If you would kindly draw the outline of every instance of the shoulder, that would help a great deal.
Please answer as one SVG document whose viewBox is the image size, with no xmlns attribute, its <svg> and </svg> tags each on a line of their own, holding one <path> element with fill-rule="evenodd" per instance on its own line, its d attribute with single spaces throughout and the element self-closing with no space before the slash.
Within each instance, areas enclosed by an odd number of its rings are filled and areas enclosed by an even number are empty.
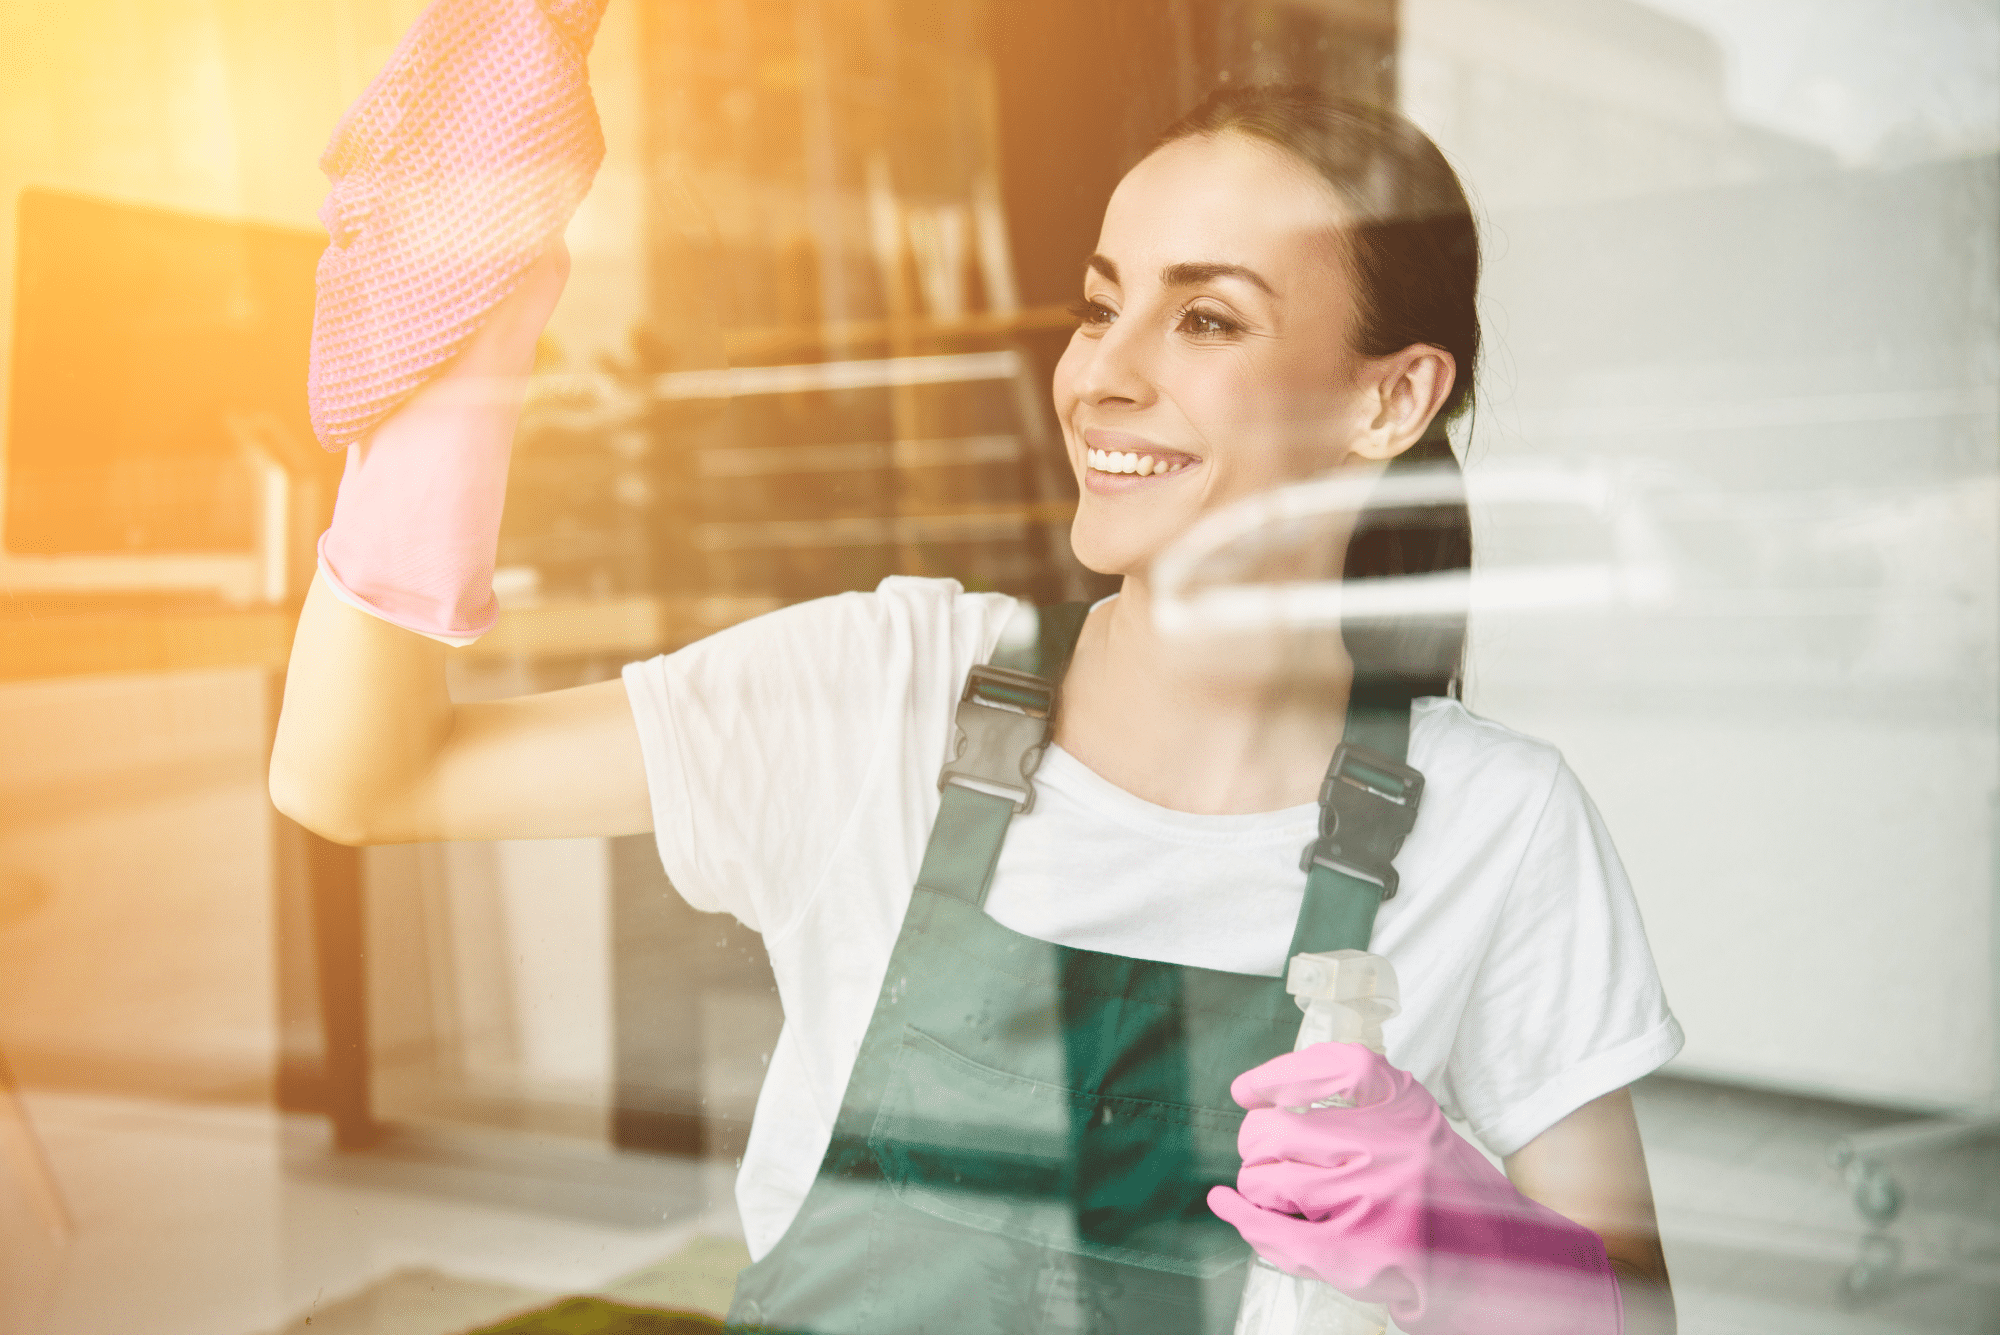
<svg viewBox="0 0 2000 1335">
<path fill-rule="evenodd" d="M 981 658 L 990 651 L 1005 625 L 1024 604 L 1006 593 L 969 593 L 954 579 L 893 576 L 885 578 L 872 593 L 843 595 L 828 602 L 844 602 L 843 614 L 864 619 L 888 633 L 907 635 L 920 642 L 942 640 L 972 644 Z"/>
<path fill-rule="evenodd" d="M 1491 868 L 1533 866 L 1547 870 L 1558 863 L 1573 872 L 1555 880 L 1617 878 L 1615 848 L 1590 798 L 1556 746 L 1472 713 L 1456 700 L 1429 698 L 1417 702 L 1413 714 L 1410 763 L 1426 776 L 1418 829 L 1459 848 L 1475 848 Z"/>
<path fill-rule="evenodd" d="M 1409 762 L 1425 775 L 1427 794 L 1439 785 L 1476 787 L 1489 794 L 1545 795 L 1566 769 L 1561 752 L 1551 744 L 1470 712 L 1459 700 L 1428 696 L 1413 703 Z"/>
<path fill-rule="evenodd" d="M 954 580 L 891 578 L 873 592 L 841 594 L 793 605 L 733 626 L 664 656 L 626 667 L 625 679 L 645 761 L 662 864 L 696 907 L 726 909 L 760 931 L 782 933 L 797 921 L 814 887 L 822 884 L 855 812 L 866 808 L 871 838 L 922 849 L 921 832 L 907 839 L 900 823 L 928 827 L 925 805 L 944 745 L 953 702 L 969 666 L 989 651 L 1018 604 L 1001 594 L 966 594 Z M 885 879 L 888 894 L 908 889 L 900 872 Z"/>
<path fill-rule="evenodd" d="M 967 592 L 953 579 L 891 576 L 871 592 L 845 594 L 800 605 L 813 670 L 839 678 L 865 677 L 868 682 L 891 688 L 897 683 L 919 684 L 942 677 L 952 692 L 971 666 L 989 658 L 1006 625 L 1025 604 L 1005 594 Z"/>
<path fill-rule="evenodd" d="M 786 623 L 785 628 L 881 637 L 884 642 L 907 642 L 922 645 L 965 638 L 984 641 L 988 647 L 1021 604 L 1016 599 L 1001 593 L 967 593 L 955 579 L 889 576 L 871 592 L 849 592 L 799 604 L 759 620 Z"/>
<path fill-rule="evenodd" d="M 843 593 L 801 602 L 743 621 L 638 667 L 662 673 L 729 671 L 755 675 L 800 671 L 832 677 L 860 674 L 875 678 L 894 663 L 923 661 L 939 656 L 977 658 L 989 651 L 1020 602 L 1002 593 L 966 593 L 956 580 L 891 576 L 872 591 Z"/>
<path fill-rule="evenodd" d="M 1409 761 L 1425 778 L 1424 793 L 1412 842 L 1473 852 L 1489 871 L 1519 865 L 1552 807 L 1571 808 L 1584 799 L 1556 746 L 1475 714 L 1457 700 L 1427 696 L 1414 703 Z"/>
</svg>

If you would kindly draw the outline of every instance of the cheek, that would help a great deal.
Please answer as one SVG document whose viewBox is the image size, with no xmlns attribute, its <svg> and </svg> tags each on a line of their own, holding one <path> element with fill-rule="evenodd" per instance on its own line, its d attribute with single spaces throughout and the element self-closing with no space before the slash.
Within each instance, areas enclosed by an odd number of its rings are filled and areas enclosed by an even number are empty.
<svg viewBox="0 0 2000 1335">
<path fill-rule="evenodd" d="M 1080 332 L 1073 334 L 1055 368 L 1052 383 L 1052 397 L 1059 421 L 1065 431 L 1069 429 L 1069 415 L 1077 400 L 1077 384 L 1083 372 L 1089 353 Z"/>
<path fill-rule="evenodd" d="M 1262 359 L 1212 353 L 1189 359 L 1174 378 L 1171 396 L 1179 410 L 1215 460 L 1231 473 L 1264 473 L 1274 456 L 1285 452 L 1291 393 Z"/>
<path fill-rule="evenodd" d="M 1202 421 L 1204 431 L 1229 450 L 1246 481 L 1279 482 L 1309 475 L 1334 465 L 1345 453 L 1345 400 L 1333 384 L 1327 359 L 1300 356 L 1267 359 L 1220 367 L 1191 388 L 1185 411 Z"/>
</svg>

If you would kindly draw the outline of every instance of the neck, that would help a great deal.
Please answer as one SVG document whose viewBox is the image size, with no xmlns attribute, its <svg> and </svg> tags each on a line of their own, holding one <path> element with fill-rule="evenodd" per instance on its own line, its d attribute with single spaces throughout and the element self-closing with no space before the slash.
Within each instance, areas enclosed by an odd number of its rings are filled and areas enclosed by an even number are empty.
<svg viewBox="0 0 2000 1335">
<path fill-rule="evenodd" d="M 1141 576 L 1127 576 L 1118 597 L 1094 610 L 1086 623 L 1064 685 L 1056 740 L 1092 770 L 1128 792 L 1170 809 L 1207 814 L 1267 811 L 1312 802 L 1343 727 L 1353 668 L 1335 631 L 1314 638 L 1278 634 L 1254 645 L 1234 636 L 1227 642 L 1163 636 L 1154 625 L 1152 590 Z"/>
</svg>

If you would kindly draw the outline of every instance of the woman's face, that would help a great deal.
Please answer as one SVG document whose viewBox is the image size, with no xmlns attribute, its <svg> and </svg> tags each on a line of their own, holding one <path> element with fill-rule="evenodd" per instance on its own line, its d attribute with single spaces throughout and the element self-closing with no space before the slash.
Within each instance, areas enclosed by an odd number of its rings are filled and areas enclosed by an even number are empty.
<svg viewBox="0 0 2000 1335">
<path fill-rule="evenodd" d="M 1087 265 L 1080 324 L 1055 372 L 1053 398 L 1082 495 L 1071 538 L 1082 564 L 1103 573 L 1143 573 L 1154 557 L 1199 516 L 1232 500 L 1347 463 L 1350 443 L 1372 414 L 1356 378 L 1363 360 L 1350 349 L 1356 311 L 1340 240 L 1342 206 L 1329 185 L 1281 150 L 1241 135 L 1175 141 L 1146 158 L 1122 180 L 1108 204 L 1096 253 Z"/>
</svg>

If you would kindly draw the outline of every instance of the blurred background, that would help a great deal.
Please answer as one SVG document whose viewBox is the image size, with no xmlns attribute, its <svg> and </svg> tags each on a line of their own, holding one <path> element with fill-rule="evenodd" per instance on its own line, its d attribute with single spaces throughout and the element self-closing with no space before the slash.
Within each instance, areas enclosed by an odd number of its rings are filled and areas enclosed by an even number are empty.
<svg viewBox="0 0 2000 1335">
<path fill-rule="evenodd" d="M 911 572 L 1053 601 L 1106 591 L 1067 554 L 1074 486 L 1056 444 L 1046 388 L 1108 190 L 1163 125 L 1219 84 L 1296 78 L 1400 107 L 1436 138 L 1464 177 L 1484 222 L 1486 359 L 1475 418 L 1460 425 L 1482 564 L 1610 572 L 1599 600 L 1476 616 L 1467 697 L 1472 709 L 1559 744 L 1601 807 L 1631 870 L 1687 1050 L 1636 1090 L 1685 1332 L 2000 1332 L 2000 133 L 2000 12 L 1977 0 L 612 0 L 590 64 L 609 157 L 568 238 L 575 265 L 519 436 L 501 555 L 501 627 L 453 661 L 462 699 L 579 684 L 773 607 Z M 291 629 L 340 464 L 311 441 L 303 395 L 326 136 L 422 7 L 410 0 L 0 0 L 0 1332 L 240 1335 L 301 1330 L 446 1335 L 573 1293 L 717 1311 L 744 1259 L 729 1184 L 779 1016 L 757 937 L 679 901 L 646 838 L 340 850 L 273 814 L 262 778 Z"/>
</svg>

